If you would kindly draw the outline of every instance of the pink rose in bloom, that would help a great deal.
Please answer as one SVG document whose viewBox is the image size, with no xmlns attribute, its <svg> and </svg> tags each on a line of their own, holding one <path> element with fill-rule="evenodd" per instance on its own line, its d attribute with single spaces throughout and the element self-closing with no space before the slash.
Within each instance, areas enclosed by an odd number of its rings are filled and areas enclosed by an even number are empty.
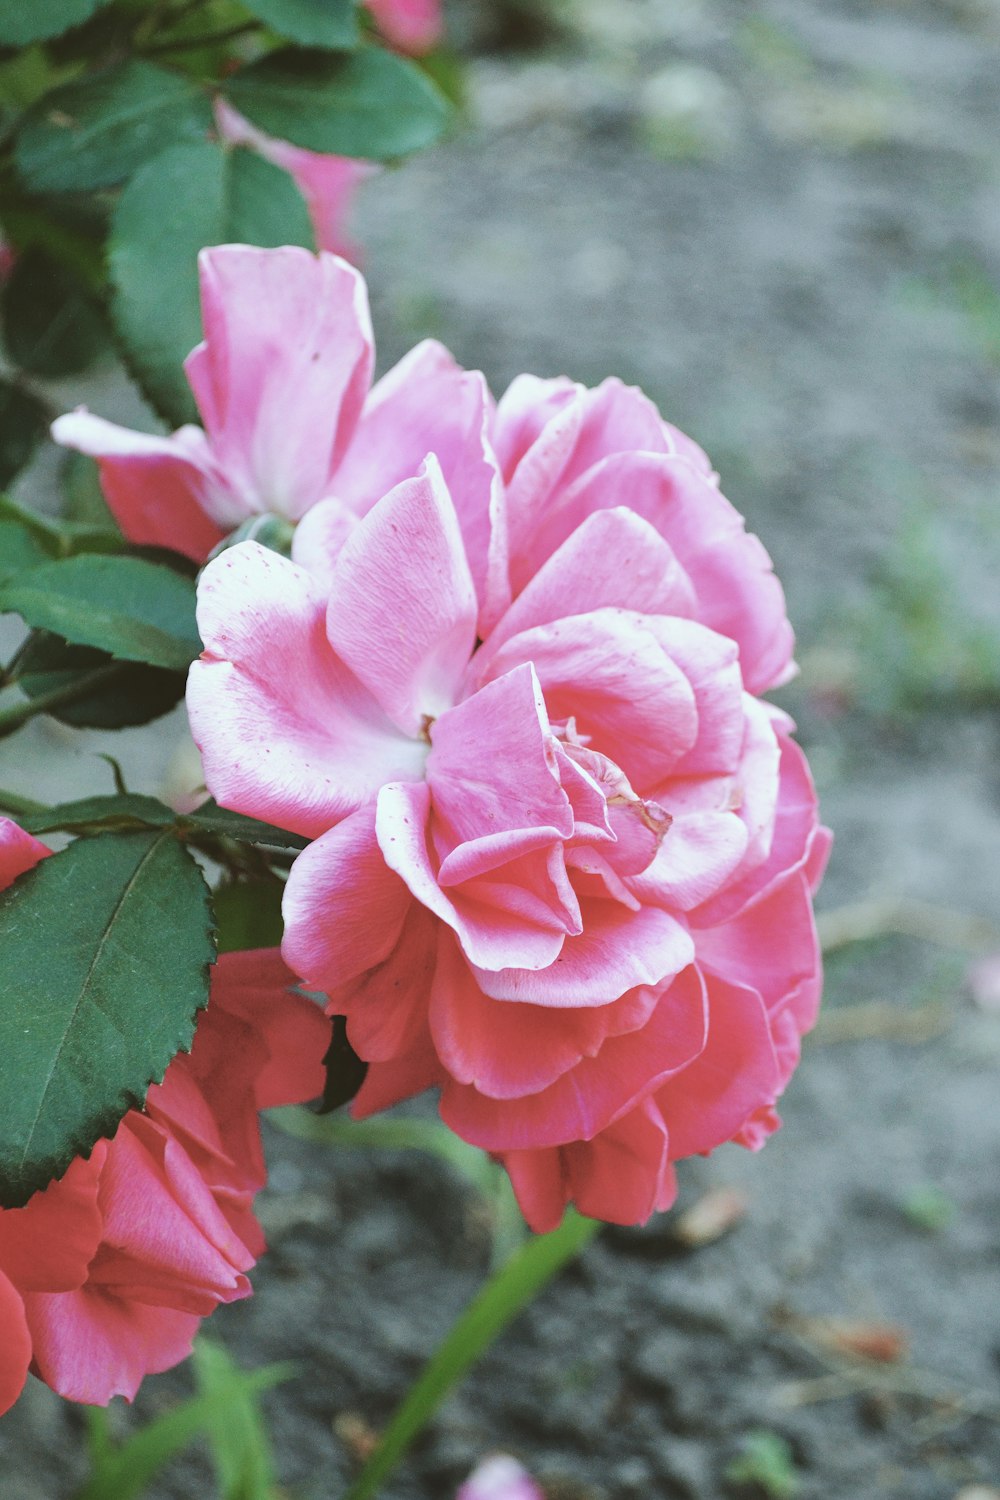
<svg viewBox="0 0 1000 1500">
<path fill-rule="evenodd" d="M 441 39 L 443 31 L 441 0 L 364 0 L 386 41 L 402 52 L 418 56 L 430 51 Z"/>
<path fill-rule="evenodd" d="M 767 555 L 723 497 L 702 451 L 666 424 L 642 394 L 611 380 L 595 391 L 522 377 L 501 401 L 490 426 L 500 481 L 483 485 L 479 447 L 439 452 L 431 427 L 407 429 L 407 442 L 432 456 L 345 527 L 317 523 L 331 503 L 316 508 L 296 535 L 295 562 L 245 542 L 209 563 L 199 587 L 199 625 L 206 652 L 190 673 L 188 708 L 210 789 L 222 804 L 311 837 L 286 885 L 284 957 L 308 987 L 324 991 L 369 1070 L 354 1110 L 362 1116 L 436 1085 L 443 1119 L 462 1137 L 505 1160 L 529 1223 L 552 1228 L 570 1201 L 591 1216 L 635 1223 L 673 1199 L 673 1160 L 737 1139 L 756 1147 L 777 1124 L 774 1108 L 819 1000 L 820 966 L 810 898 L 828 847 L 807 767 L 785 716 L 753 696 L 791 675 L 792 636 Z"/>
<path fill-rule="evenodd" d="M 454 1500 L 544 1500 L 543 1491 L 528 1472 L 513 1458 L 506 1455 L 494 1455 L 481 1463 L 458 1491 Z"/>
<path fill-rule="evenodd" d="M 56 420 L 54 440 L 98 459 L 105 496 L 125 534 L 133 542 L 170 547 L 202 562 L 225 534 L 255 515 L 274 513 L 296 523 L 309 513 L 295 544 L 315 552 L 315 536 L 340 539 L 391 487 L 416 473 L 429 450 L 436 452 L 449 483 L 466 507 L 470 558 L 485 571 L 491 497 L 500 489 L 495 460 L 485 438 L 491 410 L 483 377 L 461 370 L 439 344 L 423 342 L 371 389 L 374 351 L 365 283 L 354 267 L 332 255 L 290 247 L 269 251 L 231 245 L 201 252 L 199 262 L 205 341 L 190 354 L 185 366 L 205 427 L 188 426 L 167 437 L 133 432 L 80 410 Z"/>
<path fill-rule="evenodd" d="M 354 264 L 360 264 L 361 251 L 347 233 L 346 225 L 355 192 L 359 185 L 381 169 L 374 163 L 335 155 L 317 153 L 268 136 L 257 129 L 220 97 L 215 104 L 216 123 L 222 139 L 233 144 L 250 146 L 265 158 L 291 175 L 307 204 L 317 245 L 322 250 L 333 252 Z"/>
<path fill-rule="evenodd" d="M 0 1209 L 0 1413 L 16 1401 L 30 1369 L 65 1398 L 103 1406 L 116 1394 L 132 1399 L 144 1375 L 167 1369 L 188 1355 L 199 1321 L 218 1305 L 250 1295 L 247 1273 L 265 1246 L 251 1203 L 266 1178 L 257 1116 L 263 1107 L 308 1100 L 321 1092 L 328 1024 L 314 1004 L 288 991 L 294 981 L 275 951 L 223 955 L 214 973 L 210 1008 L 200 1017 L 192 1052 L 175 1058 L 161 1084 L 150 1089 L 145 1112 L 129 1111 L 111 1141 L 103 1141 L 21 1209 Z M 6 884 L 47 854 L 45 847 L 7 821 L 0 821 L 0 883 Z"/>
</svg>

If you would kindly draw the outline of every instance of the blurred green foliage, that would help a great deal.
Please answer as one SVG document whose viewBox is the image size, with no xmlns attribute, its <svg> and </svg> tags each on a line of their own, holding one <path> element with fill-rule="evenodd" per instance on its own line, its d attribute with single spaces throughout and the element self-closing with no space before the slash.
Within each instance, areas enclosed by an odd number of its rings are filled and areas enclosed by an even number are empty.
<svg viewBox="0 0 1000 1500">
<path fill-rule="evenodd" d="M 38 381 L 78 373 L 115 345 L 152 407 L 174 424 L 193 414 L 180 363 L 200 337 L 196 259 L 201 246 L 234 240 L 261 245 L 314 243 L 306 206 L 290 176 L 245 147 L 234 147 L 219 136 L 215 110 L 222 99 L 271 136 L 317 152 L 390 161 L 433 142 L 449 124 L 450 105 L 431 75 L 441 63 L 418 64 L 382 47 L 359 0 L 30 0 L 0 0 L 0 317 L 7 374 L 0 378 L 0 483 L 7 484 L 30 459 L 53 414 Z M 449 94 L 458 93 L 457 80 L 445 69 Z"/>
</svg>

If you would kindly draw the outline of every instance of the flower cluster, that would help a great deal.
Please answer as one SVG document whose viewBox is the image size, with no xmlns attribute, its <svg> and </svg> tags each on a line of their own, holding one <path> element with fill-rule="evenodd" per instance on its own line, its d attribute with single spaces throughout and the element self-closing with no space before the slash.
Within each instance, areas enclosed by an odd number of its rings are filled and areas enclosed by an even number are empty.
<svg viewBox="0 0 1000 1500">
<path fill-rule="evenodd" d="M 706 456 L 634 388 L 519 377 L 496 404 L 480 375 L 462 371 L 440 345 L 423 343 L 370 389 L 373 352 L 363 281 L 331 255 L 225 247 L 202 254 L 205 338 L 186 366 L 206 425 L 160 439 L 127 433 L 83 412 L 60 420 L 57 437 L 98 457 L 108 499 L 129 536 L 179 547 L 199 559 L 246 516 L 273 511 L 296 523 L 291 560 L 249 541 L 225 549 L 203 570 L 198 601 L 204 656 L 191 672 L 187 705 L 209 788 L 221 804 L 309 837 L 286 886 L 284 958 L 307 987 L 324 992 L 369 1071 L 354 1107 L 362 1116 L 435 1086 L 443 1119 L 462 1137 L 504 1161 L 531 1226 L 552 1228 L 570 1201 L 595 1218 L 636 1223 L 673 1200 L 673 1162 L 735 1139 L 755 1148 L 777 1125 L 775 1110 L 819 1001 L 820 963 L 810 900 L 830 844 L 789 719 L 760 696 L 792 675 L 792 634 L 767 553 L 724 497 Z"/>
<path fill-rule="evenodd" d="M 0 1209 L 0 1413 L 16 1401 L 30 1369 L 66 1398 L 103 1406 L 116 1394 L 132 1399 L 144 1375 L 167 1369 L 187 1356 L 200 1321 L 218 1305 L 248 1296 L 247 1273 L 265 1246 L 251 1203 L 266 1179 L 257 1117 L 262 1108 L 311 1099 L 323 1089 L 321 1058 L 330 1027 L 317 1006 L 289 990 L 294 981 L 274 951 L 224 955 L 214 973 L 210 1007 L 200 1019 L 191 1053 L 175 1058 L 161 1084 L 150 1089 L 145 1111 L 129 1111 L 112 1140 L 99 1142 L 88 1160 L 77 1159 L 63 1176 L 19 1209 Z M 49 851 L 6 819 L 0 820 L 0 889 L 31 868 Z"/>
</svg>

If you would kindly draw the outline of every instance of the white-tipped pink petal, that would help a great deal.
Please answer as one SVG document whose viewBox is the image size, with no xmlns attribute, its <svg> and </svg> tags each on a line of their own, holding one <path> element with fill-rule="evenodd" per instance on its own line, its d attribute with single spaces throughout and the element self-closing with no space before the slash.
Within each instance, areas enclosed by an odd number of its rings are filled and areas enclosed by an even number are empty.
<svg viewBox="0 0 1000 1500">
<path fill-rule="evenodd" d="M 208 789 L 225 806 L 314 838 L 372 799 L 387 779 L 422 777 L 426 746 L 402 735 L 330 647 L 326 632 L 326 599 L 309 574 L 274 553 L 248 541 L 227 550 L 205 568 L 199 587 L 198 622 L 206 653 L 190 670 L 187 705 L 194 738 L 202 752 Z"/>
<path fill-rule="evenodd" d="M 543 969 L 559 955 L 566 934 L 565 920 L 555 911 L 543 907 L 539 901 L 532 902 L 528 913 L 516 907 L 507 908 L 497 902 L 464 899 L 460 891 L 452 894 L 442 889 L 428 845 L 428 821 L 432 803 L 427 785 L 396 784 L 383 786 L 378 798 L 376 818 L 377 837 L 388 866 L 401 876 L 414 896 L 457 934 L 470 961 L 499 969 L 511 963 Z"/>
<path fill-rule="evenodd" d="M 351 440 L 371 381 L 373 344 L 365 283 L 353 266 L 325 252 L 317 256 L 295 246 L 263 251 L 250 246 L 228 245 L 201 251 L 199 263 L 205 341 L 191 353 L 185 367 L 218 463 L 251 512 L 271 510 L 297 521 L 312 505 L 329 494 L 331 477 Z"/>
<path fill-rule="evenodd" d="M 586 614 L 607 607 L 624 608 L 641 614 L 683 616 L 690 614 L 694 606 L 693 588 L 668 545 L 651 525 L 621 505 L 589 516 L 541 567 L 499 622 L 478 653 L 475 664 L 480 681 L 497 650 L 515 634 L 571 616 Z"/>
<path fill-rule="evenodd" d="M 455 511 L 436 460 L 429 456 L 419 475 L 396 486 L 354 529 L 342 547 L 333 572 L 327 627 L 331 644 L 402 732 L 415 737 L 425 732 L 427 723 L 452 706 L 475 640 L 476 598 Z"/>
<path fill-rule="evenodd" d="M 358 515 L 339 499 L 333 498 L 319 502 L 309 510 L 295 528 L 292 539 L 291 552 L 292 560 L 312 574 L 327 596 L 332 591 L 335 566 L 342 549 L 358 522 Z"/>
<path fill-rule="evenodd" d="M 169 547 L 200 562 L 221 539 L 226 522 L 224 489 L 214 471 L 205 435 L 195 428 L 183 428 L 170 438 L 134 432 L 93 415 L 82 408 L 58 418 L 51 427 L 54 441 L 97 460 L 104 497 L 126 537 L 136 544 Z"/>
<path fill-rule="evenodd" d="M 362 516 L 390 490 L 418 472 L 428 452 L 435 454 L 457 513 L 466 552 L 480 602 L 484 632 L 509 602 L 504 494 L 496 459 L 487 439 L 492 402 L 482 374 L 462 369 L 438 342 L 427 339 L 408 354 L 374 386 L 365 406 L 352 444 L 336 474 L 336 494 Z"/>
</svg>

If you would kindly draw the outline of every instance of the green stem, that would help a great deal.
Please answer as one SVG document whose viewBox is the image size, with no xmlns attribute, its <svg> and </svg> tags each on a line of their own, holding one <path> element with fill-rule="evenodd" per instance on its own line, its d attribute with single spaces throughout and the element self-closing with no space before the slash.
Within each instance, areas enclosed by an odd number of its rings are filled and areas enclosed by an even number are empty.
<svg viewBox="0 0 1000 1500">
<path fill-rule="evenodd" d="M 115 664 L 99 668 L 82 676 L 72 683 L 0 711 L 0 739 L 13 733 L 37 715 L 47 713 L 53 709 L 68 706 L 87 697 L 94 691 L 114 680 L 122 672 L 124 664 Z"/>
<path fill-rule="evenodd" d="M 489 1280 L 459 1318 L 398 1407 L 374 1451 L 343 1500 L 371 1500 L 451 1389 L 516 1316 L 568 1262 L 584 1248 L 601 1226 L 599 1222 L 581 1217 L 571 1209 L 559 1230 L 533 1239 L 512 1255 L 502 1268 Z"/>
<path fill-rule="evenodd" d="M 0 814 L 11 814 L 16 817 L 31 816 L 45 813 L 49 810 L 46 805 L 4 789 L 0 789 Z"/>
</svg>

